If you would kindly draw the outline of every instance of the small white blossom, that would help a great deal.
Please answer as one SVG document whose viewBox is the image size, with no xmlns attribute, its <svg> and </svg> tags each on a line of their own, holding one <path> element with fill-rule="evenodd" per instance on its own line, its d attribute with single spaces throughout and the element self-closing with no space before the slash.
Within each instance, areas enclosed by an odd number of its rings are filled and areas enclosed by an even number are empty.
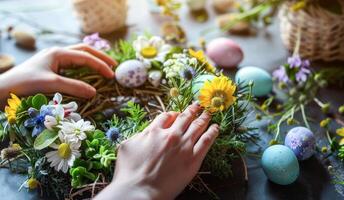
<svg viewBox="0 0 344 200">
<path fill-rule="evenodd" d="M 86 132 L 94 131 L 96 129 L 95 128 L 89 121 L 85 121 L 82 119 L 76 122 L 72 120 L 70 121 L 63 121 L 56 127 L 60 128 L 59 134 L 63 135 L 63 137 L 67 140 L 71 142 L 78 142 L 83 140 L 86 139 Z"/>
</svg>

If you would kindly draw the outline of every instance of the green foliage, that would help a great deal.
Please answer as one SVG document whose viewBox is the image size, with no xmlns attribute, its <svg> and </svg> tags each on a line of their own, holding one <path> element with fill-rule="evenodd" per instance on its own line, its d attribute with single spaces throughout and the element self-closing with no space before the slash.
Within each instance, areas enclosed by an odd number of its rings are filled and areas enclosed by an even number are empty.
<svg viewBox="0 0 344 200">
<path fill-rule="evenodd" d="M 48 101 L 45 95 L 41 94 L 35 94 L 37 95 L 33 96 L 32 101 L 32 107 L 38 110 L 40 110 L 40 109 L 42 106 L 47 104 L 48 102 Z"/>
<path fill-rule="evenodd" d="M 338 158 L 342 161 L 344 161 L 344 145 L 341 145 L 338 151 Z"/>
<path fill-rule="evenodd" d="M 38 110 L 40 110 L 41 106 L 44 105 L 48 104 L 48 101 L 46 96 L 42 94 L 39 93 L 33 96 L 30 96 L 21 100 L 21 104 L 18 109 L 17 112 L 17 124 L 21 124 L 26 120 L 28 116 L 27 111 L 30 108 L 34 108 Z"/>
<path fill-rule="evenodd" d="M 254 138 L 249 132 L 256 129 L 244 127 L 244 123 L 247 117 L 247 113 L 251 102 L 253 100 L 252 93 L 252 85 L 248 85 L 238 84 L 238 90 L 235 95 L 238 97 L 237 102 L 233 104 L 230 108 L 222 112 L 216 113 L 213 117 L 211 123 L 219 124 L 220 128 L 220 133 L 214 144 L 207 155 L 205 159 L 203 168 L 211 171 L 212 173 L 220 178 L 225 178 L 231 175 L 230 164 L 234 157 L 234 152 L 245 152 L 246 149 L 245 144 L 248 140 L 253 140 L 254 143 L 256 138 Z"/>
<path fill-rule="evenodd" d="M 121 63 L 127 60 L 135 59 L 136 57 L 136 52 L 131 42 L 122 40 L 120 40 L 116 45 L 114 49 L 107 52 L 108 54 L 109 55 L 120 63 Z"/>
<path fill-rule="evenodd" d="M 54 131 L 46 129 L 43 132 L 38 135 L 34 142 L 34 148 L 37 150 L 41 150 L 47 147 L 51 144 L 58 138 L 58 134 Z"/>
<path fill-rule="evenodd" d="M 192 91 L 192 87 L 193 83 L 192 80 L 190 81 L 184 79 L 178 78 L 171 78 L 166 89 L 166 93 L 169 94 L 169 90 L 172 88 L 177 88 L 179 93 L 178 97 L 167 96 L 168 100 L 166 101 L 169 102 L 167 109 L 175 111 L 180 112 L 184 111 L 188 105 L 190 105 L 193 99 L 194 95 Z"/>
<path fill-rule="evenodd" d="M 81 157 L 75 160 L 73 167 L 69 171 L 72 178 L 71 180 L 71 184 L 74 188 L 90 183 L 94 182 L 98 174 L 102 174 L 110 180 L 111 180 L 113 170 L 114 162 L 116 158 L 115 146 L 106 138 L 104 132 L 99 130 L 95 130 L 94 132 L 88 134 L 86 140 L 82 142 L 82 149 L 86 149 L 82 153 Z"/>
<path fill-rule="evenodd" d="M 147 114 L 147 112 L 137 104 L 134 103 L 130 101 L 127 103 L 127 107 L 122 109 L 122 111 L 126 113 L 128 116 L 123 119 L 118 118 L 120 117 L 114 116 L 112 120 L 109 124 L 110 127 L 115 127 L 119 129 L 121 136 L 121 140 L 125 140 L 125 139 L 129 138 L 136 133 L 143 131 L 148 125 L 149 123 L 146 118 Z"/>
</svg>

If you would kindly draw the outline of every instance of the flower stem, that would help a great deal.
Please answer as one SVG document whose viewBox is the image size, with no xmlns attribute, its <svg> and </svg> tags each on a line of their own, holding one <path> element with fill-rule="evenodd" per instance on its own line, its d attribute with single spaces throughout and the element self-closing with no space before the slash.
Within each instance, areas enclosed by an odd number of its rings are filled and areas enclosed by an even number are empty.
<svg viewBox="0 0 344 200">
<path fill-rule="evenodd" d="M 308 129 L 310 129 L 309 123 L 308 122 L 307 117 L 305 113 L 304 105 L 302 103 L 300 106 L 303 119 L 305 124 Z"/>
</svg>

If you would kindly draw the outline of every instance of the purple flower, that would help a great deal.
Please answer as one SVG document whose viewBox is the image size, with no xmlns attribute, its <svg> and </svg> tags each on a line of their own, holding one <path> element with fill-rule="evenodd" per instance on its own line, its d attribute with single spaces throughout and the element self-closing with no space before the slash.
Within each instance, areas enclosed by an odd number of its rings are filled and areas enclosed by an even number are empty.
<svg viewBox="0 0 344 200">
<path fill-rule="evenodd" d="M 99 50 L 109 50 L 111 48 L 109 42 L 99 37 L 99 33 L 95 33 L 84 37 L 83 39 L 83 43 L 87 44 Z"/>
<path fill-rule="evenodd" d="M 295 75 L 296 81 L 301 82 L 305 82 L 307 80 L 308 76 L 311 72 L 308 68 L 304 67 L 301 67 L 297 73 Z"/>
<path fill-rule="evenodd" d="M 288 59 L 288 63 L 290 68 L 297 68 L 301 67 L 302 63 L 302 61 L 300 57 L 301 56 L 296 55 L 296 56 L 289 57 Z"/>
<path fill-rule="evenodd" d="M 273 72 L 273 77 L 277 79 L 278 81 L 286 83 L 290 81 L 289 80 L 288 76 L 286 72 L 286 70 L 284 66 L 280 66 L 278 69 Z"/>
</svg>

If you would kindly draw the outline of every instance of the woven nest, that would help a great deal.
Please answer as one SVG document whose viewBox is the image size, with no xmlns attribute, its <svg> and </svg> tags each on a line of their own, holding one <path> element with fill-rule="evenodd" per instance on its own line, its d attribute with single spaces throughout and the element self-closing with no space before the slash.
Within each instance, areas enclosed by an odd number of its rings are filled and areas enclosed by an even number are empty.
<svg viewBox="0 0 344 200">
<path fill-rule="evenodd" d="M 76 101 L 79 106 L 78 111 L 82 117 L 92 121 L 95 124 L 100 121 L 105 121 L 103 120 L 110 119 L 115 114 L 121 117 L 123 113 L 120 112 L 122 108 L 126 107 L 128 101 L 133 101 L 133 102 L 141 105 L 147 112 L 150 119 L 154 119 L 159 113 L 166 111 L 166 108 L 163 99 L 165 98 L 163 89 L 154 87 L 147 83 L 143 86 L 136 88 L 131 89 L 125 88 L 118 84 L 115 80 L 111 80 L 105 79 L 101 75 L 95 74 L 81 74 L 77 76 L 72 77 L 83 81 L 93 86 L 97 90 L 97 94 L 93 98 L 88 100 L 77 98 L 70 96 L 65 96 L 65 102 Z"/>
<path fill-rule="evenodd" d="M 344 60 L 344 15 L 337 15 L 329 12 L 320 7 L 313 5 L 298 11 L 290 11 L 291 2 L 283 4 L 279 13 L 281 36 L 284 44 L 291 52 L 294 48 L 298 39 L 298 32 L 300 31 L 301 35 L 299 52 L 300 56 L 314 60 L 322 60 L 327 61 L 340 60 Z M 341 5 L 344 10 L 344 2 L 341 1 Z"/>
<path fill-rule="evenodd" d="M 73 5 L 77 16 L 81 24 L 82 28 L 85 33 L 92 33 L 97 32 L 105 34 L 112 32 L 124 26 L 126 21 L 127 15 L 127 0 L 73 0 Z"/>
</svg>

